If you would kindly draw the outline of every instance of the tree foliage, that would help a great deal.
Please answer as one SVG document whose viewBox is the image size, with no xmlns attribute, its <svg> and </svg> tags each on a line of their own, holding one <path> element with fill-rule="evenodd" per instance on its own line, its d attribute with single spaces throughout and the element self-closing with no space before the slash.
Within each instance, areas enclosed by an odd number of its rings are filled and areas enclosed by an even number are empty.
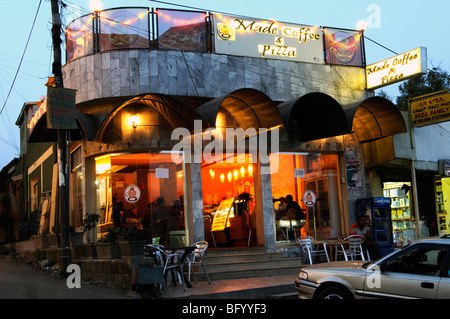
<svg viewBox="0 0 450 319">
<path fill-rule="evenodd" d="M 434 67 L 426 73 L 427 74 L 412 78 L 402 83 L 399 87 L 399 91 L 401 95 L 397 97 L 396 101 L 397 107 L 401 110 L 408 110 L 408 99 L 427 94 L 450 88 L 450 73 L 438 67 Z"/>
</svg>

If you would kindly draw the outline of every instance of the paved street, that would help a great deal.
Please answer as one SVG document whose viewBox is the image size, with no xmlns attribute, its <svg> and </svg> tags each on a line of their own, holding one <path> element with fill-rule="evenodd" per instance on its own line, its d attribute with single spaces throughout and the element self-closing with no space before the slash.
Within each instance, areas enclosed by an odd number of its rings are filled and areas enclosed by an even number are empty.
<svg viewBox="0 0 450 319">
<path fill-rule="evenodd" d="M 51 275 L 41 270 L 35 270 L 29 265 L 7 258 L 0 258 L 0 299 L 70 299 L 132 299 L 137 297 L 133 296 L 129 296 L 121 289 L 115 289 L 92 285 L 81 284 L 81 288 L 68 288 L 65 279 L 59 279 L 51 277 Z"/>
</svg>

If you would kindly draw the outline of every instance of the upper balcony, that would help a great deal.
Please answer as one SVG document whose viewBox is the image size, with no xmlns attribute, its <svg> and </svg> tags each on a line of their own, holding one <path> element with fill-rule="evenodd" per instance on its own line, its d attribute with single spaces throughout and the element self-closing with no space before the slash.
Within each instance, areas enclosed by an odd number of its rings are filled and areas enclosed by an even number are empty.
<svg viewBox="0 0 450 319">
<path fill-rule="evenodd" d="M 140 94 L 153 93 L 211 98 L 222 96 L 241 88 L 251 88 L 262 91 L 275 101 L 285 101 L 310 92 L 321 92 L 332 95 L 341 95 L 340 102 L 347 103 L 366 97 L 365 86 L 365 57 L 362 31 L 350 30 L 303 25 L 237 16 L 232 17 L 210 12 L 187 11 L 132 7 L 103 10 L 83 16 L 70 23 L 66 30 L 66 64 L 63 68 L 64 86 L 77 90 L 77 103 L 102 98 L 135 96 Z M 339 66 L 339 72 L 335 72 L 329 65 Z M 342 83 L 342 78 L 346 78 L 346 83 Z"/>
</svg>

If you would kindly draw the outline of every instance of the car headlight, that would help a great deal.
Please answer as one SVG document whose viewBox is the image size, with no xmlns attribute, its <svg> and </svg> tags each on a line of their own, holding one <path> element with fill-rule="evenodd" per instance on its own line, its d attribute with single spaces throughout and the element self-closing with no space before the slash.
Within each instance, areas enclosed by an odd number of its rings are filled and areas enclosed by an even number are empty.
<svg viewBox="0 0 450 319">
<path fill-rule="evenodd" d="M 299 279 L 306 280 L 308 280 L 308 273 L 304 271 L 300 270 L 298 275 Z"/>
</svg>

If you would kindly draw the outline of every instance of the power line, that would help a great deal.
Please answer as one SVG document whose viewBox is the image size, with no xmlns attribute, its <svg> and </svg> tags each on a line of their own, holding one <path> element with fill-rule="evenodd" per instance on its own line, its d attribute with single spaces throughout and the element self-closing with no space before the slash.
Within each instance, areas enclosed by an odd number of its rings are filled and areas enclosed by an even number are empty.
<svg viewBox="0 0 450 319">
<path fill-rule="evenodd" d="M 18 67 L 12 83 L 7 96 L 1 110 L 0 111 L 0 115 L 3 112 L 10 95 L 11 92 L 13 88 L 17 77 L 24 58 L 34 27 L 40 8 L 42 1 L 43 0 L 40 0 L 32 25 L 23 53 Z"/>
</svg>

